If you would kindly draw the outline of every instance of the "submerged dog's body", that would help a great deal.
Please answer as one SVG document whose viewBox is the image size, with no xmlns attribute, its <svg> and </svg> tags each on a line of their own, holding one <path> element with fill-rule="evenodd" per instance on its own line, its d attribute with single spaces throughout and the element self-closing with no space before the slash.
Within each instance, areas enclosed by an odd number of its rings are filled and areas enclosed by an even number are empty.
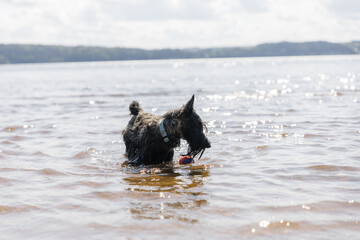
<svg viewBox="0 0 360 240">
<path fill-rule="evenodd" d="M 139 103 L 135 101 L 130 104 L 129 109 L 133 116 L 126 127 L 123 132 L 123 136 L 126 147 L 126 152 L 125 154 L 133 165 L 148 164 L 155 164 L 172 161 L 174 150 L 180 143 L 180 138 L 187 140 L 189 147 L 188 155 L 195 156 L 201 152 L 200 158 L 206 148 L 210 148 L 210 143 L 203 132 L 203 123 L 193 108 L 194 97 L 181 108 L 170 111 L 159 117 L 141 110 Z"/>
</svg>

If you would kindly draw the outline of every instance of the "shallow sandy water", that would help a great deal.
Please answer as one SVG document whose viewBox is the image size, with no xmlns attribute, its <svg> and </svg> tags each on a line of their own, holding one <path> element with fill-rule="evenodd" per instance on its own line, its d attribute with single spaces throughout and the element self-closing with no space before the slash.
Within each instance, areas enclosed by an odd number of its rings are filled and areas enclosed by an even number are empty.
<svg viewBox="0 0 360 240">
<path fill-rule="evenodd" d="M 0 239 L 107 239 L 111 238 L 150 239 L 166 238 L 173 239 L 296 239 L 357 239 L 360 235 L 360 98 L 360 56 L 326 56 L 314 57 L 224 59 L 82 63 L 11 65 L 0 65 L 0 107 L 1 111 L 0 130 Z M 195 108 L 208 127 L 212 148 L 205 152 L 203 158 L 190 166 L 181 166 L 177 162 L 181 153 L 186 151 L 185 141 L 175 156 L 173 164 L 134 168 L 126 165 L 121 132 L 129 120 L 128 103 L 137 99 L 145 110 L 160 115 L 185 103 L 194 92 L 196 96 Z"/>
</svg>

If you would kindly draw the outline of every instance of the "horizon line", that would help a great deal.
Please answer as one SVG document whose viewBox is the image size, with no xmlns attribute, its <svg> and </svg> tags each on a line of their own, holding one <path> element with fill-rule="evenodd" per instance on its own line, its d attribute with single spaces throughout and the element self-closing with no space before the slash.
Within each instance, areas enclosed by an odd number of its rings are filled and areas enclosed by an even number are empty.
<svg viewBox="0 0 360 240">
<path fill-rule="evenodd" d="M 64 44 L 58 43 L 60 44 L 42 43 L 4 43 L 0 42 L 0 45 L 18 45 L 41 46 L 45 46 L 70 47 L 68 48 L 75 47 L 83 47 L 104 48 L 109 48 L 109 49 L 113 48 L 132 49 L 136 49 L 148 51 L 165 50 L 165 49 L 176 50 L 199 49 L 208 49 L 231 48 L 250 48 L 268 44 L 291 43 L 295 44 L 300 43 L 298 44 L 309 43 L 314 43 L 319 42 L 335 44 L 344 44 L 349 43 L 360 42 L 360 40 L 355 40 L 340 42 L 330 41 L 324 40 L 302 41 L 289 41 L 283 40 L 285 41 L 277 41 L 265 42 L 257 44 L 251 45 L 245 45 L 239 46 L 241 45 L 224 46 L 202 47 L 174 47 L 152 48 L 135 47 L 123 46 L 112 46 L 98 45 L 78 44 L 70 45 Z"/>
</svg>

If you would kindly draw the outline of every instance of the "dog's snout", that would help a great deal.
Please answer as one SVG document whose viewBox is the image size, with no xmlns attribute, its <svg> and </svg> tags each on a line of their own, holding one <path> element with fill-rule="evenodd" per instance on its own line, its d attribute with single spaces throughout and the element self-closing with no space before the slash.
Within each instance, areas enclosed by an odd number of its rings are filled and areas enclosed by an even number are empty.
<svg viewBox="0 0 360 240">
<path fill-rule="evenodd" d="M 210 148 L 211 146 L 211 144 L 209 140 L 207 139 L 205 139 L 205 145 L 204 143 L 205 148 Z"/>
</svg>

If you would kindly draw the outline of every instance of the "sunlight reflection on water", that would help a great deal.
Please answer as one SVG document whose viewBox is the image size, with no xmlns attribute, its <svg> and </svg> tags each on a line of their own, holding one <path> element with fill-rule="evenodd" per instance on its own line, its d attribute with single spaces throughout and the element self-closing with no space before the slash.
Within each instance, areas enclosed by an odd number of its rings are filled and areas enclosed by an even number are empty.
<svg viewBox="0 0 360 240">
<path fill-rule="evenodd" d="M 214 238 L 264 238 L 281 239 L 302 238 L 353 239 L 358 237 L 360 209 L 359 169 L 359 98 L 360 58 L 356 56 L 326 56 L 318 57 L 263 58 L 116 62 L 13 65 L 0 66 L 2 88 L 0 106 L 3 112 L 0 128 L 0 186 L 4 189 L 0 199 L 1 236 L 7 239 L 23 239 L 29 236 L 38 239 L 88 238 L 92 239 L 122 237 L 133 238 L 185 237 Z M 205 151 L 203 158 L 190 165 L 178 165 L 180 154 L 186 152 L 186 143 L 182 142 L 180 150 L 176 152 L 173 163 L 146 167 L 132 167 L 126 164 L 121 132 L 129 120 L 128 105 L 132 100 L 138 100 L 146 111 L 159 115 L 171 109 L 182 106 L 194 92 L 196 96 L 195 108 L 207 125 L 212 148 Z"/>
</svg>

